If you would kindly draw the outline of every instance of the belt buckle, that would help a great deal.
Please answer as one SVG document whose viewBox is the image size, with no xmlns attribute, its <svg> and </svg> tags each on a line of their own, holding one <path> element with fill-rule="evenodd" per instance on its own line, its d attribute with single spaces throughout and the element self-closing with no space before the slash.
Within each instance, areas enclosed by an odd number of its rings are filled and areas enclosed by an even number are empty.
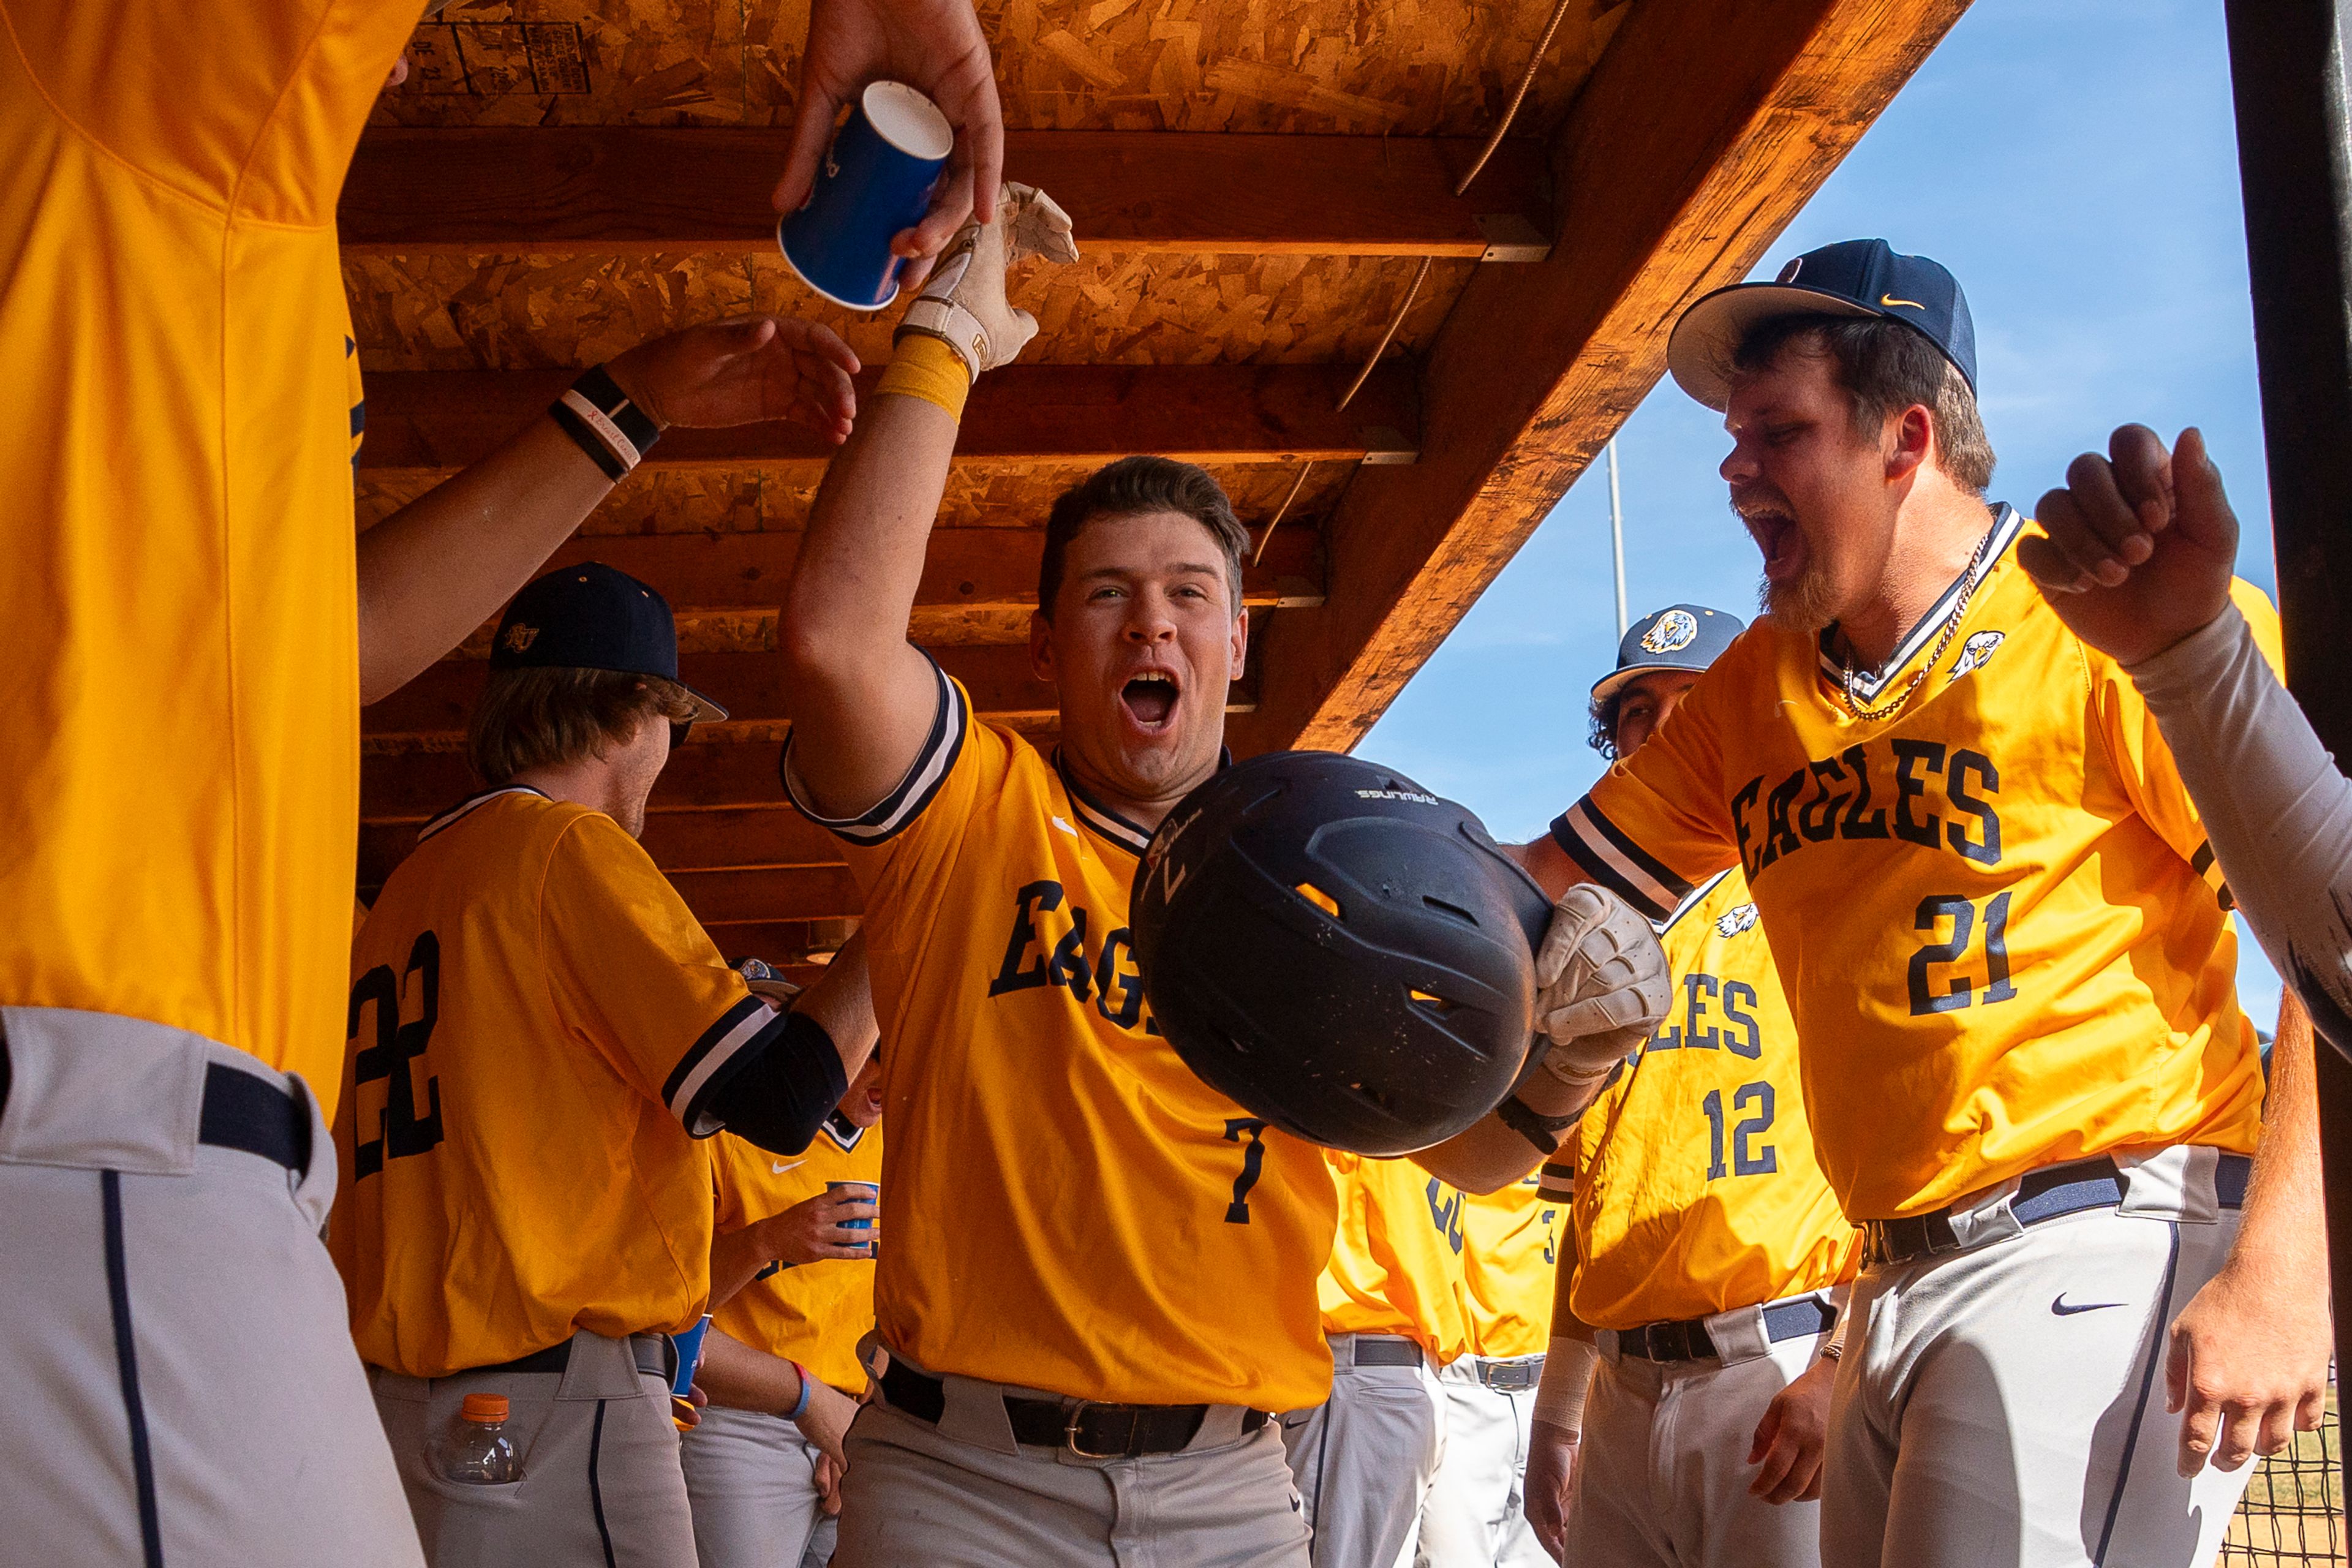
<svg viewBox="0 0 2352 1568">
<path fill-rule="evenodd" d="M 1079 1399 L 1071 1405 L 1066 1415 L 1065 1431 L 1065 1445 L 1075 1457 L 1092 1459 L 1107 1459 L 1129 1457 L 1134 1440 L 1139 1416 L 1133 1407 L 1128 1407 L 1128 1428 L 1126 1439 L 1119 1447 L 1097 1450 L 1088 1449 L 1081 1444 L 1079 1436 L 1081 1425 L 1087 1410 L 1114 1408 L 1118 1406 Z"/>
</svg>

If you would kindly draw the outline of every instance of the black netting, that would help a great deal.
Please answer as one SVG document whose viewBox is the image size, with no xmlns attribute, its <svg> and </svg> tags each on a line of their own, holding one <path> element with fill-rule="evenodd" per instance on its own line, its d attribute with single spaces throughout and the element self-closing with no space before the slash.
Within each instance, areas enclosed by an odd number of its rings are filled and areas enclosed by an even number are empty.
<svg viewBox="0 0 2352 1568">
<path fill-rule="evenodd" d="M 2219 1560 L 2222 1565 L 2270 1565 L 2346 1563 L 2347 1542 L 2344 1482 L 2336 1384 L 2331 1375 L 2325 1422 L 2318 1432 L 2299 1434 L 2292 1447 L 2260 1463 L 2225 1540 Z"/>
</svg>

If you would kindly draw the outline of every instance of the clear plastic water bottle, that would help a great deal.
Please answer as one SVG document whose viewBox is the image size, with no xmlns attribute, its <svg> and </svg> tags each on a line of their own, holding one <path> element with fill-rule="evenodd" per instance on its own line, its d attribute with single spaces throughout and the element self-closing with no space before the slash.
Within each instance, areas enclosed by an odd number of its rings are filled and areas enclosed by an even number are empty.
<svg viewBox="0 0 2352 1568">
<path fill-rule="evenodd" d="M 504 1430 L 510 1405 L 506 1395 L 473 1393 L 464 1397 L 460 1412 L 436 1446 L 436 1467 L 446 1479 L 460 1484 L 499 1485 L 520 1480 L 522 1473 L 518 1453 Z"/>
</svg>

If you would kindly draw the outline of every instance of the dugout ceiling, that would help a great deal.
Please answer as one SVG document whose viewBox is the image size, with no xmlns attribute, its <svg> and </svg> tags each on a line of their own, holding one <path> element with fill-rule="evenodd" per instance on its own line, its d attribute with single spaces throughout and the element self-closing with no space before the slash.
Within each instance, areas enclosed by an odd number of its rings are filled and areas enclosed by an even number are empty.
<svg viewBox="0 0 2352 1568">
<path fill-rule="evenodd" d="M 991 716 L 1047 737 L 1054 694 L 1029 676 L 1024 646 L 1045 509 L 1054 492 L 1110 457 L 1152 450 L 1207 465 L 1255 531 L 1280 517 L 1245 584 L 1255 637 L 1229 722 L 1236 751 L 1353 745 L 1663 373 L 1665 331 L 1682 304 L 1745 273 L 1966 6 L 1966 0 L 1570 0 L 1509 136 L 1462 197 L 1453 188 L 1505 110 L 1553 10 L 1546 0 L 982 0 L 1010 132 L 1006 176 L 1043 186 L 1073 214 L 1083 259 L 1013 296 L 1041 318 L 1036 342 L 976 388 L 911 629 Z M 655 332 L 750 309 L 810 315 L 835 327 L 871 367 L 886 360 L 894 312 L 858 318 L 814 299 L 775 253 L 767 191 L 781 165 L 807 8 L 793 0 L 459 0 L 416 34 L 410 80 L 381 100 L 345 186 L 341 233 L 370 416 L 356 477 L 362 530 L 499 442 L 584 368 Z M 728 952 L 789 961 L 835 944 L 858 899 L 828 839 L 780 799 L 774 605 L 822 468 L 823 448 L 793 426 L 670 433 L 557 559 L 602 559 L 660 586 L 678 610 L 687 679 L 730 705 L 735 721 L 698 729 L 656 788 L 644 841 Z M 361 891 L 370 898 L 426 819 L 470 788 L 458 745 L 488 647 L 488 633 L 364 714 Z M 1412 293 L 1380 363 L 1344 410 L 1336 405 Z"/>
</svg>

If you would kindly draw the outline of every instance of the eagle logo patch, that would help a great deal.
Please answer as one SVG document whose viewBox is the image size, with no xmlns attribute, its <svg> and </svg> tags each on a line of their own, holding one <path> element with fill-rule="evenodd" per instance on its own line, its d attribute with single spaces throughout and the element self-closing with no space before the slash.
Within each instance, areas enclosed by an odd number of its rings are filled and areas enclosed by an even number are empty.
<svg viewBox="0 0 2352 1568">
<path fill-rule="evenodd" d="M 524 652 L 535 640 L 540 628 L 523 624 L 517 624 L 508 628 L 502 640 L 509 650 L 518 654 Z"/>
<path fill-rule="evenodd" d="M 1697 637 L 1698 626 L 1696 618 L 1686 611 L 1675 609 L 1665 613 L 1643 635 L 1639 645 L 1643 650 L 1655 655 L 1669 654 L 1688 647 Z"/>
<path fill-rule="evenodd" d="M 1757 907 L 1752 901 L 1736 907 L 1719 917 L 1715 923 L 1717 935 L 1726 938 L 1734 937 L 1754 927 L 1759 920 Z"/>
<path fill-rule="evenodd" d="M 1985 665 L 2004 638 L 2005 634 L 2000 631 L 1984 631 L 1970 635 L 1966 640 L 1948 679 L 1948 684 Z"/>
</svg>

